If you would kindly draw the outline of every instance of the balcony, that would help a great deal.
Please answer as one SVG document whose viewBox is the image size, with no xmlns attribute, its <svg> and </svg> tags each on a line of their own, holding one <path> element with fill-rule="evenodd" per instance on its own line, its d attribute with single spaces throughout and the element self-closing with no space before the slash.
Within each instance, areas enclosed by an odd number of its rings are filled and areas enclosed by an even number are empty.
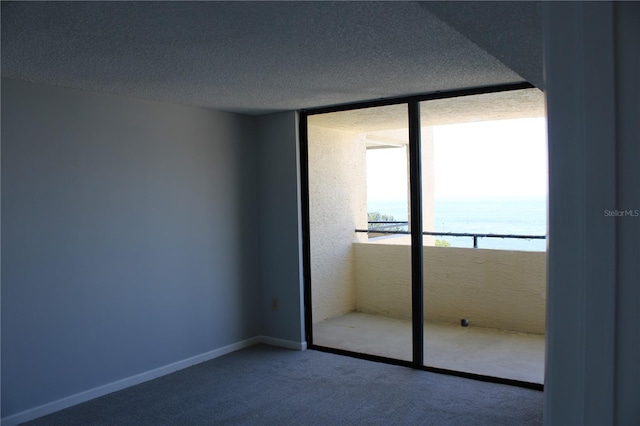
<svg viewBox="0 0 640 426">
<path fill-rule="evenodd" d="M 541 384 L 544 379 L 546 278 L 546 252 L 424 246 L 424 364 L 432 367 Z M 353 263 L 353 308 L 314 323 L 314 344 L 334 348 L 404 360 L 411 361 L 411 323 L 410 248 L 407 235 L 391 236 L 352 243 L 350 257 Z M 328 312 L 333 309 L 318 302 L 314 306 L 314 312 Z M 331 304 L 334 298 L 317 295 L 316 300 Z M 468 320 L 469 326 L 461 327 L 461 319 Z"/>
</svg>

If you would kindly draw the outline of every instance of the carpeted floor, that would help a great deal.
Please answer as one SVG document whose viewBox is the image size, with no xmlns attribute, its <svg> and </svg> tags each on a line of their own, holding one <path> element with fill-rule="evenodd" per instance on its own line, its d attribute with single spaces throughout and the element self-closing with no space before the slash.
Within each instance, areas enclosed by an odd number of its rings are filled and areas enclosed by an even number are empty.
<svg viewBox="0 0 640 426">
<path fill-rule="evenodd" d="M 533 425 L 542 423 L 543 393 L 538 391 L 497 384 L 481 382 L 310 350 L 299 352 L 263 345 L 257 345 L 76 406 L 27 423 L 33 425 L 216 425 L 220 424 L 295 425 Z"/>
</svg>

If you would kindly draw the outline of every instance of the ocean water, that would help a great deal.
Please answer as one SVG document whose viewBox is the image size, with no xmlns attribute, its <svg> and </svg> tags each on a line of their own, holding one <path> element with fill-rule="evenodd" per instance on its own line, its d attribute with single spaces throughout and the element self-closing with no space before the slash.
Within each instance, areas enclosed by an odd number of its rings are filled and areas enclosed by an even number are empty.
<svg viewBox="0 0 640 426">
<path fill-rule="evenodd" d="M 434 229 L 423 228 L 425 231 L 444 232 L 508 234 L 525 235 L 546 235 L 546 200 L 542 198 L 483 198 L 469 199 L 437 199 L 434 206 L 435 214 Z M 478 238 L 478 248 L 513 250 L 546 251 L 546 240 L 499 238 Z M 369 202 L 368 211 L 394 216 L 394 220 L 406 221 L 408 216 L 408 207 L 406 201 L 383 201 L 379 202 Z M 473 247 L 473 241 L 471 237 L 461 237 L 439 236 L 436 239 L 444 239 L 454 247 Z"/>
</svg>

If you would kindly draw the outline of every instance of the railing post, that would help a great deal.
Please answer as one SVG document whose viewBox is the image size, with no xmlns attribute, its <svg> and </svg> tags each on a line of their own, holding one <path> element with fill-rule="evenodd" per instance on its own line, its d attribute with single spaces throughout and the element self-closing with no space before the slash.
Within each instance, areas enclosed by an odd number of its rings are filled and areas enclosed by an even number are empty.
<svg viewBox="0 0 640 426">
<path fill-rule="evenodd" d="M 473 238 L 473 248 L 477 248 L 477 235 L 474 235 Z"/>
</svg>

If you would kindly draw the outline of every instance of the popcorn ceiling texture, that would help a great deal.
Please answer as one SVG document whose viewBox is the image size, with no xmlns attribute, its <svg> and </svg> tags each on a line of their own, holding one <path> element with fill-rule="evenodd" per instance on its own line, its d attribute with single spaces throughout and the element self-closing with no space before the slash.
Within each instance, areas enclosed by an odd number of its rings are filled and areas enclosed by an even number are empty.
<svg viewBox="0 0 640 426">
<path fill-rule="evenodd" d="M 463 1 L 428 1 L 419 3 L 424 8 L 463 34 L 469 39 L 504 63 L 532 84 L 540 89 L 544 88 L 542 61 L 542 14 L 540 1 L 497 1 L 493 2 Z"/>
<path fill-rule="evenodd" d="M 526 80 L 504 64 L 508 55 L 501 50 L 501 62 L 416 2 L 2 2 L 2 77 L 74 88 L 253 114 L 313 107 L 418 93 L 518 82 Z M 474 10 L 476 21 L 490 19 L 491 24 L 483 28 L 491 34 L 499 33 L 506 14 L 517 15 L 513 7 L 494 20 L 492 13 Z M 521 42 L 515 55 L 526 55 Z M 483 33 L 477 24 L 472 35 Z M 541 73 L 541 62 L 531 66 Z M 503 41 L 511 41 L 502 32 Z"/>
</svg>

